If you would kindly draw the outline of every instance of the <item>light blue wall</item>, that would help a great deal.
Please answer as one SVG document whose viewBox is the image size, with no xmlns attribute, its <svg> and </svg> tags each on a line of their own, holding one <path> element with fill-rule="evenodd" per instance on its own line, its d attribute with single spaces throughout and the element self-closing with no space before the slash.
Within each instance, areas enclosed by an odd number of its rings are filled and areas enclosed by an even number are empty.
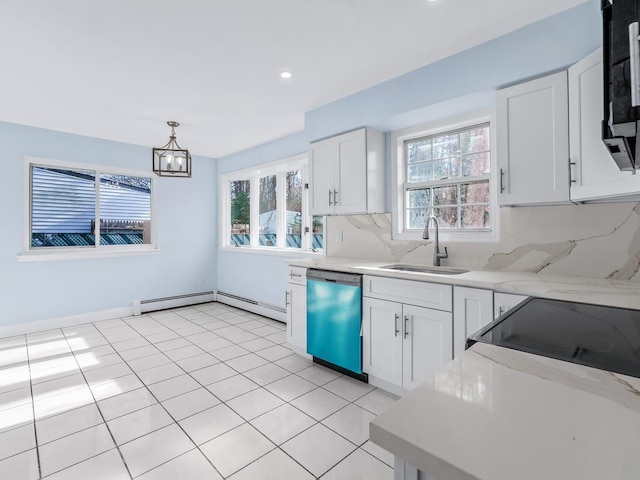
<svg viewBox="0 0 640 480">
<path fill-rule="evenodd" d="M 492 106 L 495 89 L 568 66 L 590 53 L 601 45 L 601 15 L 598 0 L 590 0 L 574 8 L 478 46 L 311 111 L 305 115 L 305 131 L 219 160 L 219 172 L 224 173 L 283 158 L 307 150 L 308 142 L 367 125 L 385 132 Z M 220 290 L 284 307 L 284 292 L 286 288 L 286 261 L 280 257 L 230 252 L 219 252 L 218 286 Z M 390 143 L 387 134 L 387 210 L 391 209 Z M 232 274 L 233 270 L 251 273 L 241 276 Z"/>
<path fill-rule="evenodd" d="M 0 143 L 3 155 L 0 182 L 0 202 L 2 206 L 0 244 L 0 326 L 74 315 L 131 306 L 133 301 L 216 289 L 215 240 L 217 236 L 216 211 L 216 160 L 194 156 L 192 179 L 157 178 L 155 185 L 155 201 L 159 253 L 154 255 L 58 261 L 18 262 L 17 257 L 22 247 L 24 190 L 23 157 L 28 156 L 132 169 L 151 172 L 151 147 L 127 144 L 0 122 Z M 204 286 L 198 285 L 201 275 L 207 280 Z"/>
<path fill-rule="evenodd" d="M 601 45 L 602 37 L 600 6 L 598 0 L 591 0 L 581 5 L 475 47 L 408 73 L 309 112 L 305 115 L 305 130 L 308 140 L 312 141 L 363 126 L 369 126 L 384 131 L 388 131 L 433 119 L 434 112 L 445 114 L 447 110 L 457 110 L 467 104 L 475 107 L 487 100 L 486 92 L 548 72 L 566 67 L 587 55 Z"/>
</svg>

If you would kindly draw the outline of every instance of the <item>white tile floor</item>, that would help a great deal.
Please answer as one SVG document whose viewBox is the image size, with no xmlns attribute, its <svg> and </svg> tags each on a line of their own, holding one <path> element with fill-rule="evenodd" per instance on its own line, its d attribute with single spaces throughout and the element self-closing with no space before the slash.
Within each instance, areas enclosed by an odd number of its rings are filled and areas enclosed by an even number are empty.
<svg viewBox="0 0 640 480">
<path fill-rule="evenodd" d="M 249 480 L 343 479 L 392 480 L 393 457 L 368 439 L 368 423 L 397 397 L 318 365 L 292 353 L 285 343 L 284 324 L 221 304 L 213 303 L 8 338 L 0 339 L 0 477 L 13 480 L 50 479 L 216 479 Z"/>
</svg>

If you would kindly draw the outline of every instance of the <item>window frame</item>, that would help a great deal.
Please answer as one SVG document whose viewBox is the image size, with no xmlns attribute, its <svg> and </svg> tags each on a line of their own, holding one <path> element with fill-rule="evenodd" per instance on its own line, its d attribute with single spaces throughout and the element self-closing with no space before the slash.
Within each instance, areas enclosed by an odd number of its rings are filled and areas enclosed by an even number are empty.
<svg viewBox="0 0 640 480">
<path fill-rule="evenodd" d="M 474 242 L 497 242 L 499 238 L 499 219 L 498 194 L 496 189 L 497 179 L 495 109 L 486 109 L 480 111 L 472 112 L 426 123 L 391 132 L 392 214 L 392 239 L 397 240 L 422 241 L 422 229 L 411 229 L 405 228 L 405 220 L 407 212 L 405 189 L 407 172 L 406 165 L 406 153 L 405 142 L 423 137 L 444 134 L 457 131 L 480 124 L 488 123 L 491 137 L 490 142 L 491 153 L 490 158 L 490 174 L 471 177 L 476 181 L 483 177 L 489 179 L 489 213 L 491 220 L 491 230 L 440 229 L 440 240 L 449 241 Z M 462 176 L 453 180 L 437 180 L 428 182 L 430 187 L 441 185 L 454 185 L 467 183 Z"/>
<path fill-rule="evenodd" d="M 321 252 L 312 250 L 312 225 L 313 217 L 310 212 L 309 203 L 309 189 L 304 187 L 309 183 L 308 155 L 306 153 L 240 170 L 232 171 L 219 176 L 220 203 L 219 245 L 221 251 L 253 253 L 294 256 L 324 255 L 326 251 L 326 245 Z M 275 246 L 259 245 L 259 210 L 260 178 L 276 175 L 278 187 L 286 185 L 286 173 L 296 170 L 301 170 L 303 188 L 302 197 L 302 248 L 286 247 L 286 188 L 278 188 L 276 195 L 276 222 L 277 234 Z M 230 240 L 231 212 L 231 192 L 230 185 L 232 181 L 250 181 L 250 245 L 233 245 Z M 323 225 L 323 237 L 326 242 L 326 221 Z M 309 232 L 304 231 L 308 226 Z"/>
<path fill-rule="evenodd" d="M 23 202 L 23 227 L 22 252 L 18 257 L 18 261 L 60 260 L 82 258 L 98 258 L 108 256 L 122 256 L 151 254 L 158 253 L 157 242 L 157 234 L 156 195 L 156 180 L 152 172 L 127 169 L 107 166 L 33 157 L 24 157 L 23 162 L 24 193 Z M 147 244 L 103 245 L 99 244 L 84 246 L 53 246 L 33 248 L 31 244 L 32 178 L 32 167 L 37 167 L 88 171 L 95 172 L 98 182 L 101 174 L 144 177 L 151 179 L 151 224 L 150 228 L 151 242 Z M 96 219 L 99 220 L 100 206 L 100 190 L 96 188 Z"/>
</svg>

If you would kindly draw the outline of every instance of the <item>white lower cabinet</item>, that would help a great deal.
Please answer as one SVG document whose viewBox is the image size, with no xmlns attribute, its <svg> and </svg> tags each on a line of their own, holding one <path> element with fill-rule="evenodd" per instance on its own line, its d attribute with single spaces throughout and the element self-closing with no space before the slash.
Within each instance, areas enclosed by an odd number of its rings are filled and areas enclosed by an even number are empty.
<svg viewBox="0 0 640 480">
<path fill-rule="evenodd" d="M 443 306 L 449 311 L 441 310 L 383 299 L 366 296 L 363 299 L 363 370 L 368 373 L 370 383 L 400 393 L 414 388 L 433 374 L 453 358 L 452 351 L 452 324 L 451 301 Z M 414 282 L 396 280 L 404 286 L 413 287 L 419 291 L 421 285 L 426 292 L 432 292 L 436 289 L 443 289 L 445 298 L 449 289 L 449 299 L 451 286 Z M 368 282 L 375 288 L 378 278 Z M 387 285 L 394 279 L 380 279 Z"/>
<path fill-rule="evenodd" d="M 402 386 L 407 389 L 413 389 L 436 372 L 452 359 L 452 313 L 410 305 L 403 305 L 403 367 Z"/>
<path fill-rule="evenodd" d="M 289 280 L 287 284 L 286 297 L 287 321 L 286 339 L 296 353 L 306 355 L 307 341 L 306 290 L 306 269 L 298 267 L 288 267 L 288 276 Z"/>
<path fill-rule="evenodd" d="M 473 288 L 455 286 L 453 294 L 453 356 L 458 357 L 464 352 L 465 348 L 466 339 L 471 335 L 489 323 L 494 319 L 493 308 L 494 299 L 492 290 L 488 290 Z"/>
<path fill-rule="evenodd" d="M 363 297 L 363 370 L 369 374 L 396 385 L 402 385 L 403 371 L 402 367 L 403 359 L 403 336 L 401 326 L 403 312 L 402 304 L 374 298 Z"/>
<path fill-rule="evenodd" d="M 499 293 L 494 293 L 494 317 L 497 318 L 509 310 L 528 298 L 527 296 L 515 294 Z"/>
</svg>

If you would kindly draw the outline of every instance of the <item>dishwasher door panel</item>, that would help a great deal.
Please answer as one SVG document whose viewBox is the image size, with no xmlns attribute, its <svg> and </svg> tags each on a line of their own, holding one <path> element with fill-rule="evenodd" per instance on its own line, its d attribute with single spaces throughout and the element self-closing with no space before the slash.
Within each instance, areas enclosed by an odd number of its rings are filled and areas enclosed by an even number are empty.
<svg viewBox="0 0 640 480">
<path fill-rule="evenodd" d="M 361 299 L 362 287 L 308 279 L 307 284 L 307 352 L 316 357 L 356 373 L 362 373 L 362 347 L 361 330 L 362 308 Z"/>
</svg>

